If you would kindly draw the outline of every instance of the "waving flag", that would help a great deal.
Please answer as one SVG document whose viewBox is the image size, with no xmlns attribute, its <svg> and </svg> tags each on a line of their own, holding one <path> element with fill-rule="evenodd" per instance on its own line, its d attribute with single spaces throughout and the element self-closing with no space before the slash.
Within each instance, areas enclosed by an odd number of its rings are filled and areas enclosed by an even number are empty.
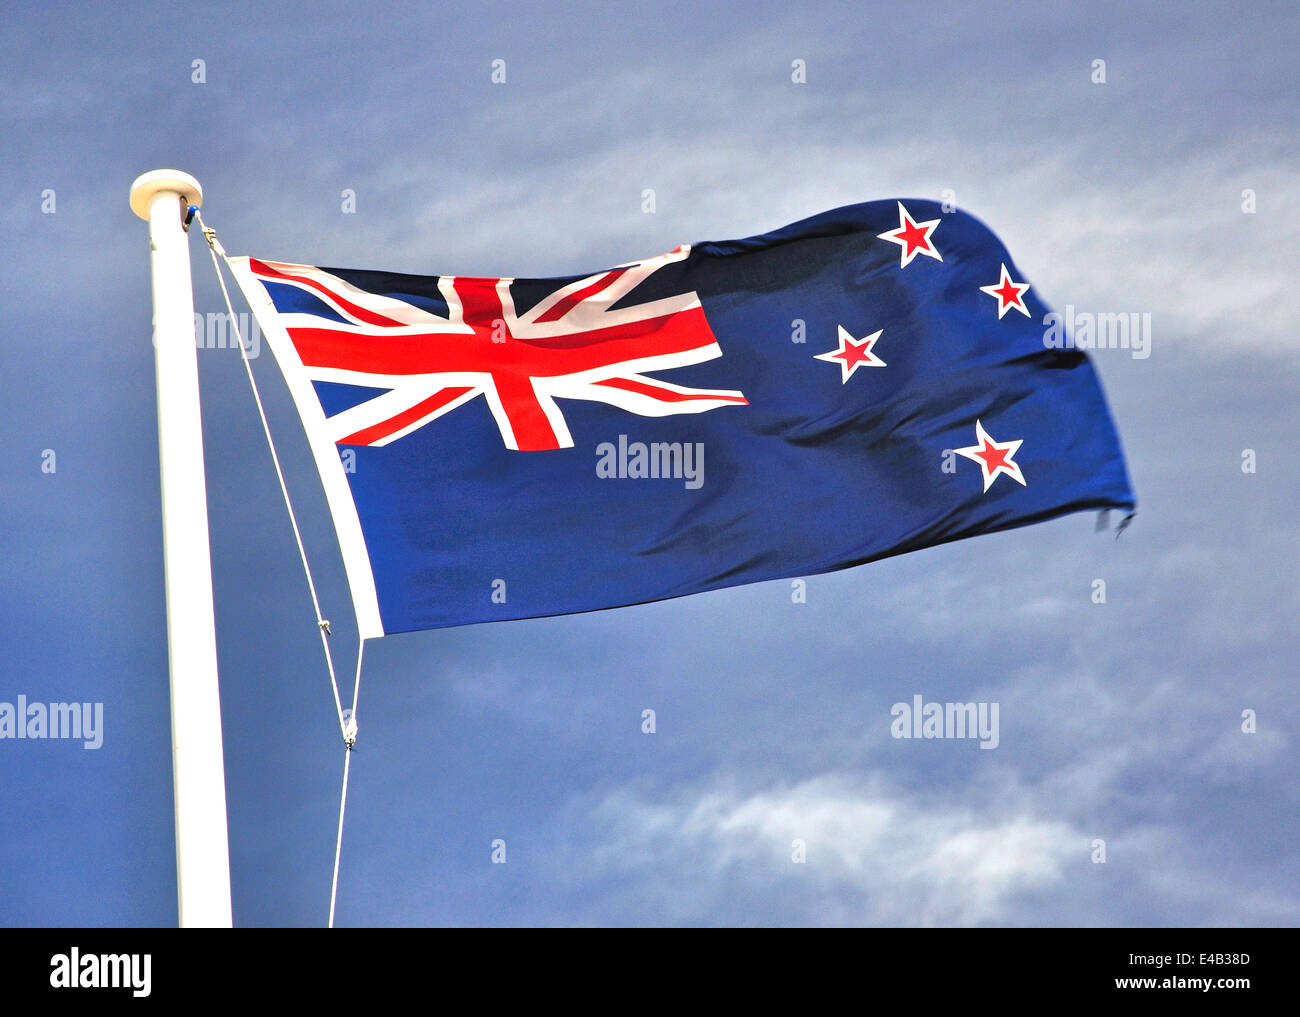
<svg viewBox="0 0 1300 1017">
<path fill-rule="evenodd" d="M 1116 431 L 1087 354 L 1044 343 L 1046 309 L 996 237 L 974 218 L 919 199 L 850 205 L 750 239 L 695 245 L 587 275 L 550 279 L 421 276 L 315 267 L 244 258 L 231 261 L 300 412 L 334 518 L 362 636 L 592 610 L 849 567 L 887 556 L 1082 510 L 1135 507 Z"/>
</svg>

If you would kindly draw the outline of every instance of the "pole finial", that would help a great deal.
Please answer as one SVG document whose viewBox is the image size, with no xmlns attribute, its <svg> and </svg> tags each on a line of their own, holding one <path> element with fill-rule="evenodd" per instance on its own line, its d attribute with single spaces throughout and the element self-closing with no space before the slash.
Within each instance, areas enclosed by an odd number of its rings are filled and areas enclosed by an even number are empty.
<svg viewBox="0 0 1300 1017">
<path fill-rule="evenodd" d="M 148 221 L 153 200 L 159 193 L 170 193 L 179 196 L 183 204 L 201 207 L 203 198 L 202 189 L 199 183 L 193 176 L 175 169 L 160 169 L 141 174 L 132 184 L 130 190 L 130 205 L 135 214 Z"/>
</svg>

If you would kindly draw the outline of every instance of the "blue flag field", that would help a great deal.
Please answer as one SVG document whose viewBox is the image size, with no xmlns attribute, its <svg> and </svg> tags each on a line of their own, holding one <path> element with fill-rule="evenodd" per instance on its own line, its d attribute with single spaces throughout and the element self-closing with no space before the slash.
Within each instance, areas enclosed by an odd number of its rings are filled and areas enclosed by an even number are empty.
<svg viewBox="0 0 1300 1017">
<path fill-rule="evenodd" d="M 230 262 L 281 368 L 307 433 L 335 523 L 362 636 L 586 611 L 670 598 L 753 582 L 815 574 L 1086 509 L 1135 509 L 1120 442 L 1094 368 L 1084 351 L 1045 345 L 1046 308 L 995 235 L 974 217 L 919 198 L 850 205 L 747 240 L 700 243 L 593 273 L 548 279 L 417 276 L 236 258 Z"/>
</svg>

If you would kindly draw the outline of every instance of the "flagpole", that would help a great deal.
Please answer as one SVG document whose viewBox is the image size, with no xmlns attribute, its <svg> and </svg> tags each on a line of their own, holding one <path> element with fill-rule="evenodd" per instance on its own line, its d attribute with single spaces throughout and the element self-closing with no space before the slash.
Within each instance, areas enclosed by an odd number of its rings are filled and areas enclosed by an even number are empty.
<svg viewBox="0 0 1300 1017">
<path fill-rule="evenodd" d="M 230 927 L 232 923 L 224 770 L 199 391 L 188 236 L 183 224 L 186 206 L 202 204 L 202 188 L 191 175 L 167 168 L 143 174 L 132 183 L 129 205 L 150 227 L 154 333 L 170 683 L 179 920 L 181 927 Z"/>
</svg>

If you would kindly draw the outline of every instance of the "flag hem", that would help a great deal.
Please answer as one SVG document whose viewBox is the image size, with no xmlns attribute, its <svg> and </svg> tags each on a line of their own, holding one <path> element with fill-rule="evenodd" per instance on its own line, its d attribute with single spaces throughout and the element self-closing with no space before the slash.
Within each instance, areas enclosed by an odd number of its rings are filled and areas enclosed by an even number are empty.
<svg viewBox="0 0 1300 1017">
<path fill-rule="evenodd" d="M 360 640 L 385 636 L 378 604 L 374 575 L 355 503 L 343 464 L 336 445 L 329 436 L 325 416 L 298 353 L 283 326 L 266 291 L 252 271 L 247 256 L 232 256 L 227 259 L 238 284 L 272 350 L 273 355 L 292 397 L 307 436 L 330 511 L 348 582 Z"/>
</svg>

